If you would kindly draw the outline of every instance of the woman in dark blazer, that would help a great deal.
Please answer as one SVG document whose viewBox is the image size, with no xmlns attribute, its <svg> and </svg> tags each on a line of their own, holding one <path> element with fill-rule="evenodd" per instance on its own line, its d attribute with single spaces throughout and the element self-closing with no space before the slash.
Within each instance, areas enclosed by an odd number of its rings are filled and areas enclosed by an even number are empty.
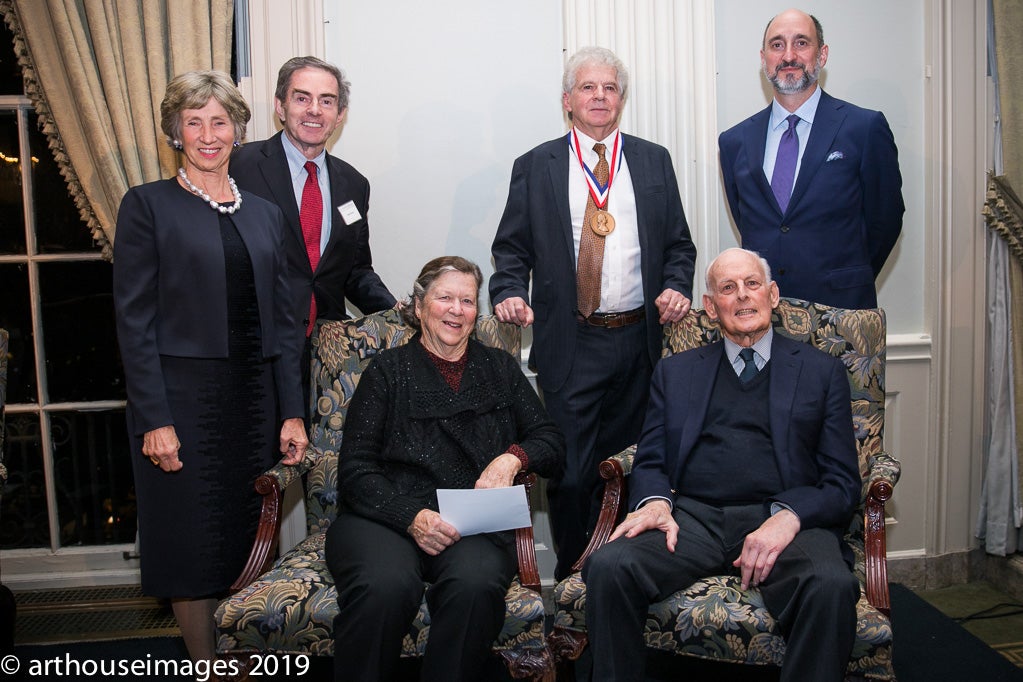
<svg viewBox="0 0 1023 682">
<path fill-rule="evenodd" d="M 290 311 L 283 247 L 284 221 L 277 207 L 251 194 L 240 192 L 227 172 L 229 158 L 250 116 L 248 107 L 228 75 L 214 71 L 194 71 L 172 79 L 161 106 L 161 127 L 183 162 L 177 177 L 131 188 L 120 205 L 114 249 L 114 301 L 128 396 L 127 418 L 138 506 L 142 585 L 144 593 L 170 599 L 191 657 L 203 661 L 214 657 L 213 614 L 218 600 L 242 570 L 257 527 L 260 501 L 252 486 L 256 476 L 271 466 L 278 450 L 289 465 L 303 458 L 308 442 L 304 427 L 298 361 L 301 338 Z"/>
<path fill-rule="evenodd" d="M 338 466 L 338 483 L 341 511 L 327 532 L 326 559 L 337 586 L 340 613 L 335 621 L 335 680 L 394 680 L 402 642 L 422 598 L 424 581 L 432 583 L 426 595 L 432 622 L 420 679 L 452 682 L 489 678 L 485 672 L 489 651 L 504 622 L 504 598 L 518 565 L 511 531 L 463 537 L 437 513 L 437 488 L 490 488 L 510 486 L 519 471 L 528 470 L 551 477 L 564 463 L 564 441 L 513 356 L 470 339 L 477 317 L 477 295 L 483 279 L 478 266 L 460 257 L 443 257 L 427 262 L 415 283 L 411 301 L 402 309 L 406 321 L 418 331 L 406 345 L 381 352 L 363 373 L 348 410 Z"/>
</svg>

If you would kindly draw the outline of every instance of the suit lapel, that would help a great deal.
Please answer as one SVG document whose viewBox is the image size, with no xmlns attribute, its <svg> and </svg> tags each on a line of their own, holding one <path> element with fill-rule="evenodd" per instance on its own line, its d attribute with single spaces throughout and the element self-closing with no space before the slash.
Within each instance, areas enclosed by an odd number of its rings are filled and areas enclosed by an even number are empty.
<svg viewBox="0 0 1023 682">
<path fill-rule="evenodd" d="M 764 197 L 765 202 L 780 213 L 780 208 L 771 188 L 763 169 L 764 163 L 766 141 L 771 110 L 771 104 L 765 109 L 751 117 L 744 128 L 743 148 L 745 149 L 749 166 L 748 170 Z"/>
<path fill-rule="evenodd" d="M 769 395 L 771 438 L 781 480 L 786 485 L 792 480 L 791 473 L 792 463 L 789 456 L 788 435 L 790 427 L 792 408 L 802 364 L 802 360 L 799 356 L 799 345 L 775 333 L 771 355 Z"/>
<path fill-rule="evenodd" d="M 647 188 L 659 184 L 664 184 L 652 179 L 647 156 L 641 154 L 638 145 L 630 143 L 629 136 L 622 134 L 623 151 L 632 183 L 637 212 L 637 227 L 641 250 L 641 258 L 644 264 L 647 262 L 647 256 L 650 252 L 648 223 L 645 218 L 649 210 L 647 195 L 642 192 L 639 188 Z M 642 272 L 646 273 L 648 268 L 644 267 Z"/>
<path fill-rule="evenodd" d="M 799 201 L 806 193 L 816 174 L 825 161 L 828 152 L 845 117 L 841 102 L 821 91 L 821 96 L 800 165 L 798 174 L 789 205 L 789 210 L 798 205 Z"/>
<path fill-rule="evenodd" d="M 573 267 L 573 279 L 575 267 L 575 244 L 573 235 L 571 214 L 568 196 L 569 196 L 569 146 L 567 137 L 562 137 L 560 145 L 555 139 L 548 165 L 548 171 L 557 211 L 557 222 L 565 240 Z"/>
<path fill-rule="evenodd" d="M 328 153 L 326 157 L 326 165 L 328 169 L 328 183 L 330 195 L 327 199 L 327 209 L 331 212 L 329 218 L 331 227 L 329 239 L 321 256 L 321 262 L 329 257 L 342 239 L 346 225 L 337 208 L 347 200 L 348 194 L 348 181 L 340 171 L 336 159 Z"/>
<path fill-rule="evenodd" d="M 293 185 L 287 158 L 283 150 L 281 138 L 282 132 L 278 133 L 264 142 L 261 151 L 263 155 L 259 162 L 259 168 L 265 182 L 274 198 L 274 202 L 279 206 L 291 231 L 299 243 L 304 243 L 299 217 L 299 209 L 294 194 Z"/>
</svg>

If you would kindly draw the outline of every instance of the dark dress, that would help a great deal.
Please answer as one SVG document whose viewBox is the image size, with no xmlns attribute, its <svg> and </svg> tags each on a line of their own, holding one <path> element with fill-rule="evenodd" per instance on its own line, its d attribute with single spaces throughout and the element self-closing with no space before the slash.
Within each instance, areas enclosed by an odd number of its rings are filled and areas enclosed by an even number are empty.
<svg viewBox="0 0 1023 682">
<path fill-rule="evenodd" d="M 179 455 L 184 468 L 168 475 L 141 454 L 142 437 L 132 438 L 132 457 L 138 501 L 142 588 L 145 594 L 162 597 L 203 597 L 226 591 L 241 572 L 254 539 L 261 502 L 253 487 L 254 479 L 275 462 L 279 421 L 271 362 L 261 358 L 260 328 L 253 272 L 249 254 L 230 216 L 221 215 L 219 220 L 226 274 L 229 347 L 227 360 L 160 356 L 174 426 L 181 445 Z M 129 433 L 137 433 L 129 407 Z"/>
</svg>

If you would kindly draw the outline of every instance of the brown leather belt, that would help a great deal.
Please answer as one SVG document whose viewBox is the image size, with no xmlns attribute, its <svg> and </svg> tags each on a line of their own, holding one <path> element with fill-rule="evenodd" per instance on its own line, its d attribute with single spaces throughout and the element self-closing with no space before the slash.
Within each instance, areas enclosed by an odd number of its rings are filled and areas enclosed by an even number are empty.
<svg viewBox="0 0 1023 682">
<path fill-rule="evenodd" d="M 583 317 L 581 313 L 576 312 L 576 317 L 579 322 L 593 326 L 611 329 L 618 328 L 634 324 L 639 322 L 645 318 L 645 312 L 644 308 L 638 308 L 634 310 L 622 312 L 600 313 L 594 313 L 587 317 Z"/>
</svg>

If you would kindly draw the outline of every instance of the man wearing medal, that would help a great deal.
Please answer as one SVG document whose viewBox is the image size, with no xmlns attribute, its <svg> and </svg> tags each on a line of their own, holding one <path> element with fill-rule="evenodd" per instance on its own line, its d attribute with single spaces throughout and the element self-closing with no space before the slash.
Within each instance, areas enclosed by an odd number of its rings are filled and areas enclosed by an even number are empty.
<svg viewBox="0 0 1023 682">
<path fill-rule="evenodd" d="M 660 356 L 662 325 L 681 319 L 690 309 L 696 252 L 686 220 L 670 155 L 662 146 L 619 132 L 619 121 L 628 90 L 628 72 L 613 52 L 604 48 L 583 48 L 569 59 L 563 75 L 563 106 L 574 128 L 566 135 L 536 147 L 514 162 L 507 204 L 491 249 L 496 269 L 488 288 L 497 319 L 525 327 L 535 323 L 530 359 L 548 411 L 567 437 L 566 469 L 548 483 L 550 515 L 558 561 L 555 577 L 564 578 L 585 548 L 599 511 L 599 462 L 639 440 L 653 366 Z"/>
</svg>

